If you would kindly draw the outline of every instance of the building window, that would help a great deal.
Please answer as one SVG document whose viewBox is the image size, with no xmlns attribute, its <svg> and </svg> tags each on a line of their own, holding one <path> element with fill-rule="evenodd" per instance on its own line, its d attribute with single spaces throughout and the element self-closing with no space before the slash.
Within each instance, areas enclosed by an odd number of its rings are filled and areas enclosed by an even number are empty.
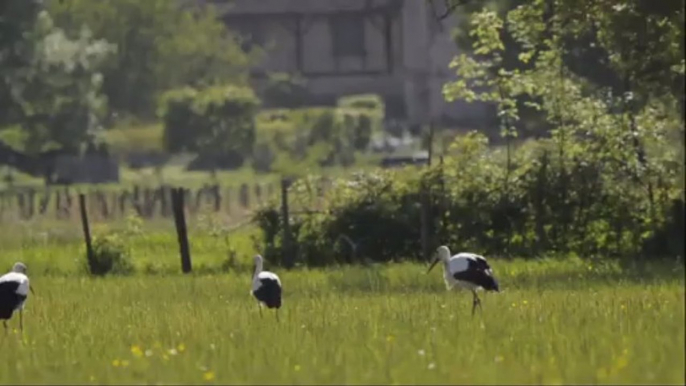
<svg viewBox="0 0 686 386">
<path fill-rule="evenodd" d="M 251 50 L 256 46 L 264 46 L 266 41 L 263 27 L 259 21 L 255 19 L 250 18 L 248 19 L 232 19 L 227 21 L 227 25 L 229 29 L 235 32 L 237 36 L 239 44 L 240 44 L 243 51 L 247 52 Z"/>
<path fill-rule="evenodd" d="M 333 53 L 335 57 L 362 57 L 366 55 L 365 44 L 365 20 L 363 15 L 333 15 L 330 20 L 330 24 L 332 41 Z"/>
</svg>

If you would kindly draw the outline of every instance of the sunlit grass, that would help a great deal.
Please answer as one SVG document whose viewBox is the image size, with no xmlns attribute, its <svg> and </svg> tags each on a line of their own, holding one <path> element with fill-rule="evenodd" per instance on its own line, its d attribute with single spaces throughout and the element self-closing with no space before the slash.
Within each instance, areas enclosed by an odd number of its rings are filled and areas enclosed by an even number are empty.
<svg viewBox="0 0 686 386">
<path fill-rule="evenodd" d="M 492 263 L 505 292 L 482 294 L 483 313 L 470 317 L 471 295 L 463 292 L 446 293 L 440 273 L 424 274 L 425 266 L 407 263 L 392 265 L 285 271 L 275 268 L 284 283 L 284 302 L 279 321 L 267 310 L 261 319 L 255 302 L 249 297 L 250 272 L 245 270 L 214 274 L 147 276 L 140 274 L 124 278 L 91 279 L 84 276 L 31 276 L 38 293 L 27 302 L 24 336 L 13 332 L 0 339 L 0 383 L 105 383 L 267 384 L 280 383 L 336 384 L 353 383 L 399 384 L 620 383 L 684 384 L 684 294 L 683 267 L 669 264 L 650 265 L 652 274 L 643 280 L 638 272 L 615 263 L 590 267 L 582 260 L 507 261 L 494 259 Z"/>
</svg>

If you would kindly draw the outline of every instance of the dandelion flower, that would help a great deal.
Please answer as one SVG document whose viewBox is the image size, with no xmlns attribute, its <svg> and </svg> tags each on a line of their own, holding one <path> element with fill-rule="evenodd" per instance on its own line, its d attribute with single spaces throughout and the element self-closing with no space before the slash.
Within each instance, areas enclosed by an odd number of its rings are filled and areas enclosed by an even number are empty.
<svg viewBox="0 0 686 386">
<path fill-rule="evenodd" d="M 210 371 L 208 371 L 203 374 L 203 379 L 206 381 L 211 381 L 215 379 L 215 375 L 214 372 Z"/>
<path fill-rule="evenodd" d="M 177 346 L 178 352 L 183 352 L 185 349 L 185 345 L 182 343 Z"/>
<path fill-rule="evenodd" d="M 116 359 L 112 361 L 112 366 L 115 367 L 119 367 L 120 365 L 120 361 L 117 359 Z"/>
<path fill-rule="evenodd" d="M 136 345 L 133 345 L 131 348 L 131 352 L 134 356 L 138 357 L 142 357 L 143 355 L 143 353 L 140 347 Z"/>
</svg>

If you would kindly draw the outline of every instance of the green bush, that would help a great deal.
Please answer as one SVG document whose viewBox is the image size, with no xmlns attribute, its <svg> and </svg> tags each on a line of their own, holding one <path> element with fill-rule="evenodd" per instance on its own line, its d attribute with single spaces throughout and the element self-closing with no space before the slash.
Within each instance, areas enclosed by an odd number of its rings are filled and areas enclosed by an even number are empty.
<svg viewBox="0 0 686 386">
<path fill-rule="evenodd" d="M 383 115 L 385 110 L 385 105 L 383 99 L 379 95 L 373 94 L 360 94 L 358 95 L 350 95 L 339 98 L 337 103 L 339 107 L 348 108 L 361 109 L 373 111 L 378 114 Z"/>
<path fill-rule="evenodd" d="M 660 182 L 651 185 L 652 195 L 646 193 L 646 183 L 626 176 L 622 168 L 609 165 L 594 153 L 584 152 L 580 142 L 569 140 L 564 162 L 560 162 L 558 148 L 549 140 L 531 141 L 516 149 L 510 160 L 511 168 L 508 174 L 506 151 L 490 148 L 485 135 L 473 133 L 457 138 L 450 148 L 443 164 L 421 169 L 413 166 L 395 171 L 364 172 L 352 178 L 338 179 L 324 195 L 325 205 L 319 214 L 295 215 L 290 219 L 297 248 L 298 263 L 310 266 L 353 263 L 361 263 L 367 260 L 382 262 L 421 258 L 421 196 L 423 191 L 430 194 L 430 242 L 432 250 L 443 243 L 455 250 L 472 251 L 489 255 L 533 257 L 549 254 L 571 254 L 585 257 L 604 256 L 628 257 L 633 256 L 669 257 L 684 256 L 683 239 L 675 236 L 684 232 L 684 203 L 676 174 L 679 166 L 655 161 L 650 178 Z M 264 234 L 263 242 L 277 263 L 283 263 L 281 222 L 277 207 L 266 207 L 256 214 Z M 312 179 L 302 179 L 289 188 L 292 211 L 318 201 Z M 353 254 L 343 237 L 351 239 L 357 247 Z"/>
<path fill-rule="evenodd" d="M 103 276 L 109 274 L 120 275 L 124 275 L 132 273 L 134 269 L 132 264 L 129 250 L 119 234 L 115 233 L 111 233 L 103 236 L 96 236 L 93 240 L 93 257 L 87 261 L 88 272 L 92 275 L 97 276 Z"/>
<path fill-rule="evenodd" d="M 174 152 L 181 151 L 197 152 L 214 157 L 225 156 L 245 158 L 251 154 L 256 135 L 255 119 L 260 102 L 251 88 L 230 85 L 228 86 L 215 86 L 197 90 L 189 87 L 167 92 L 161 97 L 159 113 L 163 119 L 165 130 L 165 143 L 167 150 Z"/>
<path fill-rule="evenodd" d="M 158 115 L 162 118 L 164 129 L 164 144 L 166 149 L 171 152 L 189 151 L 193 150 L 196 134 L 194 129 L 197 124 L 197 116 L 193 108 L 193 105 L 199 91 L 189 87 L 184 88 L 172 90 L 164 93 L 160 99 Z"/>
<path fill-rule="evenodd" d="M 162 124 L 156 124 L 140 125 L 132 124 L 134 125 L 115 127 L 105 132 L 105 140 L 109 147 L 111 154 L 124 155 L 137 152 L 142 153 L 161 153 L 164 149 L 164 140 L 165 132 Z"/>
<path fill-rule="evenodd" d="M 309 95 L 306 80 L 297 74 L 279 73 L 271 73 L 268 77 L 267 84 L 263 92 L 264 101 L 266 106 L 273 108 L 298 108 L 304 106 Z"/>
<path fill-rule="evenodd" d="M 353 128 L 354 118 L 353 114 L 344 114 L 337 108 L 307 108 L 305 109 L 281 109 L 267 110 L 260 113 L 257 118 L 257 136 L 255 150 L 253 158 L 253 166 L 260 171 L 275 171 L 274 166 L 278 165 L 281 171 L 302 169 L 309 166 L 316 166 L 347 165 L 354 161 L 354 153 L 352 131 L 346 128 Z"/>
<path fill-rule="evenodd" d="M 361 151 L 367 149 L 373 137 L 382 134 L 384 130 L 383 124 L 385 115 L 385 106 L 383 100 L 380 96 L 372 94 L 362 94 L 343 97 L 339 99 L 338 106 L 344 113 L 352 116 L 353 118 L 348 129 L 352 128 L 353 145 L 356 150 Z"/>
</svg>

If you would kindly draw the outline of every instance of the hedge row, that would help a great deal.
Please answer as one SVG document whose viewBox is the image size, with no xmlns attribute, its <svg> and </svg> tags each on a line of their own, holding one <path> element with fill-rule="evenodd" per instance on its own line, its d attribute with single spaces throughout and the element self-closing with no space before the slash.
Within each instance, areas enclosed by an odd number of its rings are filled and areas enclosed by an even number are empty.
<svg viewBox="0 0 686 386">
<path fill-rule="evenodd" d="M 533 257 L 552 254 L 575 254 L 582 257 L 683 256 L 684 208 L 683 192 L 679 184 L 679 164 L 665 163 L 644 181 L 627 178 L 623 170 L 596 159 L 594 154 L 571 151 L 561 163 L 558 153 L 547 140 L 533 141 L 519 149 L 512 158 L 509 174 L 503 151 L 490 149 L 483 134 L 472 134 L 456 140 L 444 164 L 426 168 L 409 167 L 398 171 L 381 171 L 359 174 L 351 179 L 339 179 L 327 194 L 325 207 L 320 214 L 295 215 L 290 219 L 296 242 L 296 256 L 300 264 L 313 266 L 370 261 L 381 262 L 406 259 L 421 260 L 422 194 L 428 194 L 430 247 L 433 251 L 439 244 L 448 244 L 455 251 L 472 251 L 494 256 Z M 278 203 L 258 212 L 255 219 L 264 232 L 263 247 L 268 258 L 277 263 L 283 263 L 284 255 Z M 296 202 L 313 202 L 311 180 L 303 179 L 291 187 L 291 201 Z M 645 186 L 651 186 L 649 195 Z"/>
</svg>

